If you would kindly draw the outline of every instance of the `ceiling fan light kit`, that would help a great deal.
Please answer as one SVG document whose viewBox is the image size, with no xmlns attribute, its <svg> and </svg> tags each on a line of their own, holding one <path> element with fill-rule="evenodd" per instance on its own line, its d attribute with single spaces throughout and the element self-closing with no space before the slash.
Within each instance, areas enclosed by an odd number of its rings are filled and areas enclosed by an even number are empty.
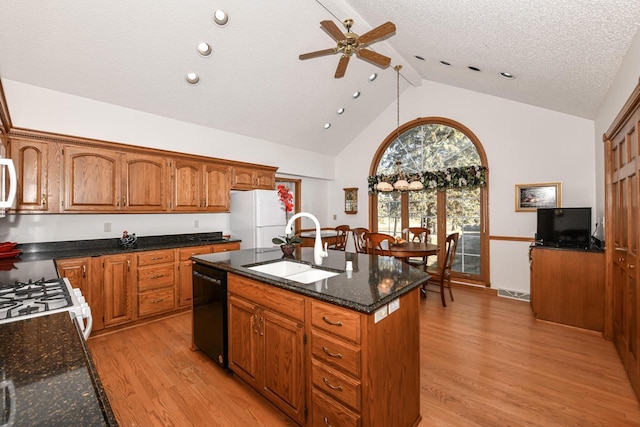
<svg viewBox="0 0 640 427">
<path fill-rule="evenodd" d="M 333 21 L 329 20 L 321 21 L 321 27 L 336 41 L 337 46 L 333 48 L 321 50 L 299 55 L 299 60 L 305 60 L 332 54 L 341 53 L 341 55 L 334 77 L 339 78 L 344 77 L 351 56 L 355 53 L 356 57 L 367 61 L 381 68 L 385 68 L 389 66 L 391 62 L 390 58 L 366 48 L 367 46 L 386 37 L 390 36 L 395 33 L 396 29 L 395 25 L 391 22 L 387 22 L 379 26 L 360 36 L 350 30 L 354 22 L 352 19 L 345 19 L 342 25 L 346 28 L 347 32 L 343 33 Z"/>
</svg>

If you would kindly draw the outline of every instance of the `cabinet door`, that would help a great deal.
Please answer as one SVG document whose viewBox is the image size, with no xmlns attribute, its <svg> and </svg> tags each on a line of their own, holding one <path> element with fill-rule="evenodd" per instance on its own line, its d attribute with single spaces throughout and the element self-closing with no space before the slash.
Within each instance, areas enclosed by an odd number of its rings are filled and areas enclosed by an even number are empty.
<svg viewBox="0 0 640 427">
<path fill-rule="evenodd" d="M 275 172 L 259 170 L 255 170 L 255 188 L 259 189 L 274 190 L 275 188 Z"/>
<path fill-rule="evenodd" d="M 144 212 L 157 211 L 169 211 L 169 204 L 170 172 L 167 162 L 163 157 L 128 153 L 125 157 L 124 164 L 124 188 L 122 204 L 127 211 L 140 211 Z"/>
<path fill-rule="evenodd" d="M 89 273 L 89 258 L 77 258 L 73 259 L 68 259 L 55 261 L 58 271 L 60 277 L 66 277 L 69 281 L 73 288 L 79 288 L 87 301 L 90 301 L 88 281 Z"/>
<path fill-rule="evenodd" d="M 105 326 L 111 326 L 127 322 L 133 320 L 133 307 L 134 289 L 132 277 L 132 256 L 129 254 L 125 255 L 116 255 L 103 257 L 103 281 L 104 303 L 104 318 Z"/>
<path fill-rule="evenodd" d="M 254 188 L 254 178 L 253 169 L 248 167 L 247 168 L 234 166 L 233 170 L 232 189 L 242 189 L 249 190 Z"/>
<path fill-rule="evenodd" d="M 178 251 L 178 257 L 179 261 L 178 268 L 179 270 L 177 288 L 177 303 L 178 307 L 190 306 L 192 302 L 193 291 L 192 280 L 193 262 L 188 258 L 195 255 L 211 253 L 211 246 L 198 246 L 200 247 L 195 247 L 180 249 Z"/>
<path fill-rule="evenodd" d="M 65 188 L 63 206 L 65 211 L 117 211 L 121 209 L 120 203 L 121 183 L 121 154 L 113 151 L 81 146 L 65 146 L 64 151 L 64 184 Z"/>
<path fill-rule="evenodd" d="M 199 211 L 202 205 L 203 183 L 201 168 L 201 163 L 181 160 L 174 160 L 173 174 L 174 176 L 173 193 L 173 205 L 172 209 L 175 211 Z"/>
<path fill-rule="evenodd" d="M 15 164 L 17 176 L 17 183 L 16 210 L 21 211 L 36 211 L 45 212 L 49 210 L 48 197 L 48 154 L 49 152 L 47 143 L 34 141 L 20 140 L 11 140 L 11 157 Z"/>
<path fill-rule="evenodd" d="M 204 175 L 204 187 L 203 208 L 208 211 L 221 212 L 228 212 L 230 209 L 230 191 L 231 187 L 230 172 L 230 168 L 224 165 L 211 163 L 207 163 L 203 165 Z"/>
<path fill-rule="evenodd" d="M 230 295 L 228 303 L 229 304 L 228 317 L 228 332 L 229 368 L 237 375 L 253 387 L 258 389 L 258 348 L 260 326 L 258 315 L 258 310 L 256 306 L 240 298 Z"/>
<path fill-rule="evenodd" d="M 262 389 L 264 394 L 280 408 L 284 410 L 289 416 L 300 423 L 304 422 L 304 384 L 303 345 L 304 326 L 268 310 L 264 309 L 259 316 L 259 321 L 262 352 L 261 369 L 262 375 Z"/>
</svg>

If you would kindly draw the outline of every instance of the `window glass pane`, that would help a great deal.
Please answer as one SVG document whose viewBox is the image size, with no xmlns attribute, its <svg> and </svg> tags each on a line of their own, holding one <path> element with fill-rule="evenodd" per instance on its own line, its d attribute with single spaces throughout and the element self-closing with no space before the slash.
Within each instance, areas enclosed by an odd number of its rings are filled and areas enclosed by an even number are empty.
<svg viewBox="0 0 640 427">
<path fill-rule="evenodd" d="M 431 231 L 432 235 L 436 237 L 437 229 L 437 194 L 435 190 L 429 191 L 417 191 L 408 193 L 409 199 L 409 223 L 408 227 L 420 227 L 427 228 Z M 431 239 L 436 239 L 433 236 Z"/>
<path fill-rule="evenodd" d="M 402 228 L 401 223 L 401 203 L 400 194 L 396 192 L 391 193 L 378 193 L 378 232 L 388 234 L 394 236 L 400 236 Z"/>
<path fill-rule="evenodd" d="M 447 190 L 447 234 L 458 232 L 460 234 L 458 245 L 456 258 L 453 267 L 453 271 L 474 274 L 480 274 L 480 196 L 479 189 L 457 189 L 455 190 Z"/>
</svg>

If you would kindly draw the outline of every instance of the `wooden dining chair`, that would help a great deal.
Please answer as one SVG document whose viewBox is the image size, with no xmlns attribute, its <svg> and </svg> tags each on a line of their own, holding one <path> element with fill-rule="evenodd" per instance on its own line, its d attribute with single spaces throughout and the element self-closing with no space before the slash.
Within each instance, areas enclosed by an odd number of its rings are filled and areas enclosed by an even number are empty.
<svg viewBox="0 0 640 427">
<path fill-rule="evenodd" d="M 349 225 L 342 225 L 335 227 L 337 234 L 336 243 L 331 247 L 332 249 L 344 251 L 346 247 L 347 240 L 350 229 Z"/>
<path fill-rule="evenodd" d="M 366 228 L 358 227 L 351 230 L 354 241 L 355 248 L 357 253 L 367 253 L 366 246 L 366 235 L 370 231 Z"/>
<path fill-rule="evenodd" d="M 371 232 L 366 234 L 366 246 L 368 254 L 392 256 L 390 248 L 391 248 L 391 244 L 395 243 L 395 239 L 391 236 L 387 234 L 381 233 L 373 233 Z"/>
<path fill-rule="evenodd" d="M 452 293 L 450 279 L 452 266 L 455 259 L 458 241 L 459 237 L 459 233 L 452 233 L 447 236 L 445 243 L 445 251 L 446 251 L 443 265 L 438 268 L 427 268 L 427 273 L 431 275 L 431 277 L 426 284 L 422 285 L 422 290 L 425 296 L 427 291 L 438 292 L 441 294 L 441 299 L 443 307 L 446 307 L 446 303 L 444 293 L 444 287 L 448 288 L 449 294 L 452 302 L 454 299 Z M 440 289 L 437 290 L 430 289 L 428 285 L 433 285 Z"/>
<path fill-rule="evenodd" d="M 402 230 L 402 234 L 407 242 L 427 242 L 431 231 L 427 228 L 419 227 L 409 227 Z M 425 269 L 427 268 L 427 263 L 428 257 L 411 257 L 404 261 L 413 266 L 418 267 Z"/>
</svg>

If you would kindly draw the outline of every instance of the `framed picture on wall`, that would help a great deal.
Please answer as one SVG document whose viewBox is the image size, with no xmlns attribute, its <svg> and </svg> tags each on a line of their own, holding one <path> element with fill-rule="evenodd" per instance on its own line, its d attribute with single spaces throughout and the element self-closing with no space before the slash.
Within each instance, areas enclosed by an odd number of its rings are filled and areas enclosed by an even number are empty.
<svg viewBox="0 0 640 427">
<path fill-rule="evenodd" d="M 561 207 L 561 182 L 553 182 L 551 183 L 521 184 L 515 184 L 515 212 L 534 212 L 539 208 L 554 208 Z"/>
</svg>

